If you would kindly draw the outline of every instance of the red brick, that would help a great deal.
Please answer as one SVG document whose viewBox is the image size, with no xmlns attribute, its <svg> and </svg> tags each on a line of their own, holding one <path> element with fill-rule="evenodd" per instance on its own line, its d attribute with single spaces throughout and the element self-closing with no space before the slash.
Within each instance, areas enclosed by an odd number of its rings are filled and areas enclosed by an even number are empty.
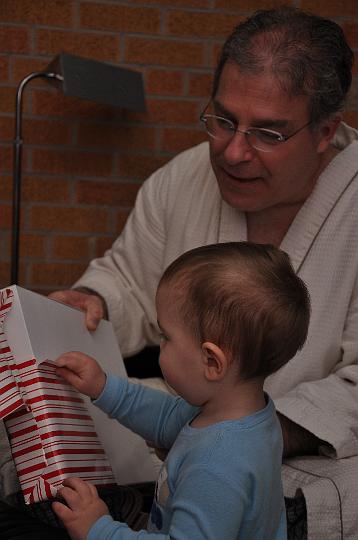
<svg viewBox="0 0 358 540">
<path fill-rule="evenodd" d="M 0 178 L 0 200 L 4 200 L 8 201 L 12 199 L 12 176 L 2 174 Z"/>
<path fill-rule="evenodd" d="M 204 60 L 204 48 L 203 44 L 196 42 L 191 42 L 174 40 L 158 39 L 148 39 L 133 37 L 126 37 L 125 46 L 125 60 L 131 63 L 146 64 L 152 65 L 155 64 L 171 66 L 197 67 L 202 65 Z"/>
<path fill-rule="evenodd" d="M 237 11 L 242 13 L 243 12 L 252 12 L 259 9 L 268 9 L 281 6 L 284 2 L 281 0 L 215 0 L 214 8 L 227 9 L 233 12 Z"/>
<path fill-rule="evenodd" d="M 141 150 L 154 150 L 155 146 L 155 133 L 154 128 L 143 126 L 118 126 L 106 124 L 83 125 L 81 124 L 79 128 L 78 137 L 79 144 L 83 147 L 92 148 L 118 148 L 122 150 L 132 150 L 137 148 Z"/>
<path fill-rule="evenodd" d="M 80 181 L 77 185 L 77 201 L 84 204 L 118 206 L 124 207 L 133 206 L 140 185 L 131 183 L 98 182 L 84 181 Z"/>
<path fill-rule="evenodd" d="M 211 0 L 146 0 L 145 4 L 152 4 L 172 7 L 175 6 L 194 8 L 210 8 L 212 3 Z M 131 3 L 138 3 L 142 4 L 144 0 L 131 0 Z"/>
<path fill-rule="evenodd" d="M 13 53 L 24 53 L 29 52 L 30 44 L 29 37 L 29 33 L 28 29 L 22 27 L 10 26 L 0 26 L 0 51 L 4 53 L 4 52 Z"/>
<path fill-rule="evenodd" d="M 0 21 L 34 24 L 60 26 L 69 27 L 72 23 L 72 2 L 68 0 L 1 0 Z"/>
<path fill-rule="evenodd" d="M 23 123 L 23 137 L 24 143 L 34 144 L 63 145 L 67 145 L 71 143 L 71 126 L 63 122 L 32 119 L 26 119 Z"/>
<path fill-rule="evenodd" d="M 19 250 L 20 257 L 45 257 L 45 241 L 44 236 L 30 234 L 26 234 L 22 233 L 20 237 Z"/>
<path fill-rule="evenodd" d="M 337 0 L 301 0 L 300 5 L 302 9 L 311 11 L 318 14 L 322 16 L 331 17 L 340 16 L 344 15 L 345 17 L 354 16 L 358 16 L 358 4 L 356 0 L 341 0 L 338 3 Z"/>
<path fill-rule="evenodd" d="M 138 120 L 149 122 L 153 122 L 157 124 L 163 123 L 178 124 L 197 123 L 200 108 L 196 102 L 191 101 L 179 100 L 149 99 L 147 102 L 147 113 L 140 113 L 132 116 L 138 118 Z"/>
<path fill-rule="evenodd" d="M 213 74 L 216 67 L 221 54 L 222 48 L 224 42 L 219 42 L 221 43 L 216 43 L 212 45 L 212 50 L 210 56 L 210 66 L 213 70 Z"/>
<path fill-rule="evenodd" d="M 79 208 L 40 206 L 31 208 L 29 213 L 30 227 L 34 229 L 54 231 L 79 232 L 89 232 L 93 233 L 98 232 L 103 233 L 108 231 L 108 213 L 106 209 L 90 208 Z"/>
<path fill-rule="evenodd" d="M 50 62 L 48 60 L 31 58 L 27 56 L 22 57 L 11 57 L 11 73 L 13 82 L 18 83 L 26 76 L 30 73 L 44 70 Z M 35 81 L 37 82 L 31 83 L 38 85 L 40 80 Z"/>
<path fill-rule="evenodd" d="M 93 118 L 99 119 L 113 118 L 113 108 L 111 107 L 85 100 L 64 96 L 61 92 L 49 90 L 32 90 L 32 110 L 33 114 L 44 116 L 58 116 L 62 118 L 86 118 L 86 120 Z"/>
<path fill-rule="evenodd" d="M 211 94 L 213 78 L 213 74 L 203 73 L 194 73 L 190 74 L 189 81 L 189 95 L 201 97 L 205 97 L 209 98 Z"/>
<path fill-rule="evenodd" d="M 89 244 L 88 237 L 84 237 L 71 235 L 72 236 L 58 236 L 53 239 L 53 255 L 55 258 L 66 259 L 79 260 L 84 259 L 88 260 L 90 256 L 89 249 Z"/>
<path fill-rule="evenodd" d="M 12 142 L 14 138 L 14 131 L 15 127 L 14 123 L 14 119 L 10 117 L 1 117 L 0 115 L 0 141 L 10 141 Z"/>
<path fill-rule="evenodd" d="M 23 175 L 22 177 L 21 192 L 21 199 L 24 201 L 50 202 L 59 203 L 69 203 L 70 199 L 70 181 L 66 178 L 60 179 L 36 177 Z M 13 178 L 9 175 L 2 175 L 0 182 L 0 200 L 12 200 L 12 188 Z"/>
<path fill-rule="evenodd" d="M 0 56 L 0 78 L 1 82 L 7 82 L 9 79 L 9 60 L 8 58 L 4 56 Z"/>
<path fill-rule="evenodd" d="M 167 26 L 169 34 L 183 36 L 210 37 L 226 37 L 232 30 L 235 24 L 239 23 L 239 18 L 236 19 L 232 14 L 225 14 L 218 12 L 203 12 L 181 11 L 178 10 L 174 11 L 169 11 L 167 18 Z"/>
<path fill-rule="evenodd" d="M 42 172 L 64 174 L 70 174 L 90 176 L 109 176 L 111 172 L 111 166 L 112 156 L 101 153 L 73 151 L 50 150 L 38 149 L 33 149 L 32 153 L 33 159 L 33 172 Z"/>
<path fill-rule="evenodd" d="M 181 71 L 171 71 L 159 69 L 153 69 L 148 71 L 146 75 L 146 93 L 149 94 L 167 95 L 178 96 L 183 94 L 184 77 L 184 73 Z"/>
<path fill-rule="evenodd" d="M 95 257 L 100 257 L 104 255 L 105 251 L 109 249 L 112 245 L 117 235 L 112 235 L 114 236 L 98 237 L 96 238 L 95 247 Z"/>
<path fill-rule="evenodd" d="M 0 288 L 3 288 L 7 286 L 11 285 L 10 280 L 10 264 L 7 262 L 0 262 Z"/>
<path fill-rule="evenodd" d="M 125 6 L 120 6 L 115 4 L 93 3 L 84 2 L 80 6 L 80 21 L 82 26 L 94 29 L 103 29 L 118 32 L 141 32 L 155 34 L 159 32 L 160 28 L 160 13 L 157 9 L 141 7 L 140 8 Z"/>
<path fill-rule="evenodd" d="M 71 286 L 82 274 L 86 268 L 87 264 L 71 264 L 67 262 L 65 263 L 37 263 L 31 265 L 31 283 L 34 285 L 63 287 L 65 288 Z"/>
<path fill-rule="evenodd" d="M 12 148 L 8 146 L 0 145 L 0 173 L 7 172 L 11 172 L 12 170 Z"/>
<path fill-rule="evenodd" d="M 349 110 L 351 111 L 346 111 L 344 114 L 344 121 L 353 127 L 357 129 L 358 129 L 358 110 Z"/>
<path fill-rule="evenodd" d="M 346 38 L 348 42 L 352 48 L 358 47 L 358 21 L 354 21 L 348 22 L 348 21 L 343 24 L 342 25 Z"/>
<path fill-rule="evenodd" d="M 347 105 L 347 109 L 356 109 L 358 104 L 358 80 L 353 79 L 353 82 L 350 91 L 348 95 Z"/>
<path fill-rule="evenodd" d="M 15 109 L 16 88 L 10 87 L 0 87 L 0 112 L 2 112 L 9 113 L 9 112 L 13 113 Z"/>
<path fill-rule="evenodd" d="M 41 54 L 58 54 L 58 51 L 70 53 L 95 59 L 109 61 L 116 61 L 119 57 L 119 36 L 113 36 L 97 33 L 80 33 L 41 29 L 37 29 L 36 51 Z"/>
<path fill-rule="evenodd" d="M 129 215 L 130 215 L 130 212 L 126 212 L 120 211 L 117 215 L 117 227 L 116 231 L 118 235 L 121 233 L 125 225 Z"/>
<path fill-rule="evenodd" d="M 177 153 L 208 139 L 206 133 L 199 131 L 183 129 L 165 129 L 163 131 L 161 147 L 162 150 L 168 152 Z"/>
<path fill-rule="evenodd" d="M 0 207 L 0 228 L 9 229 L 11 225 L 11 217 L 12 215 L 11 210 L 11 206 L 9 205 L 1 204 Z"/>
<path fill-rule="evenodd" d="M 22 183 L 22 196 L 23 200 L 28 201 L 63 203 L 69 202 L 70 198 L 70 187 L 68 179 L 51 179 L 29 176 L 24 176 Z"/>
<path fill-rule="evenodd" d="M 164 157 L 159 157 L 156 155 L 118 155 L 118 173 L 120 177 L 128 177 L 128 178 L 144 180 L 151 174 L 166 163 L 168 159 Z"/>
</svg>

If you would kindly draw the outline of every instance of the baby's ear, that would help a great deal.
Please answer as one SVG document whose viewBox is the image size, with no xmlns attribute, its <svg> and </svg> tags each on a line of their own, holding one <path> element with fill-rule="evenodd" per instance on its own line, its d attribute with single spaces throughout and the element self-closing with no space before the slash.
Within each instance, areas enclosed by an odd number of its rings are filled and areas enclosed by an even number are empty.
<svg viewBox="0 0 358 540">
<path fill-rule="evenodd" d="M 204 342 L 201 347 L 204 357 L 204 373 L 208 381 L 218 381 L 222 379 L 226 374 L 228 367 L 228 361 L 226 355 L 223 350 L 212 342 Z"/>
</svg>

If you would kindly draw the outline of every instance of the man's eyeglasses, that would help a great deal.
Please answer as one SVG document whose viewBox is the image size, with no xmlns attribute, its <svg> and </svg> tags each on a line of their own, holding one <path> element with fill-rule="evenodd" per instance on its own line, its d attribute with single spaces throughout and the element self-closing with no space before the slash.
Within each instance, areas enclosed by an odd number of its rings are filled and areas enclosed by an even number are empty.
<svg viewBox="0 0 358 540">
<path fill-rule="evenodd" d="M 245 135 L 247 141 L 250 146 L 257 150 L 265 152 L 270 152 L 282 143 L 287 141 L 306 127 L 312 123 L 310 122 L 307 123 L 288 136 L 282 134 L 271 129 L 250 127 L 246 130 L 240 130 L 234 122 L 224 117 L 211 114 L 205 114 L 205 111 L 201 114 L 200 119 L 204 124 L 208 135 L 215 139 L 228 143 L 234 136 L 238 132 Z"/>
</svg>

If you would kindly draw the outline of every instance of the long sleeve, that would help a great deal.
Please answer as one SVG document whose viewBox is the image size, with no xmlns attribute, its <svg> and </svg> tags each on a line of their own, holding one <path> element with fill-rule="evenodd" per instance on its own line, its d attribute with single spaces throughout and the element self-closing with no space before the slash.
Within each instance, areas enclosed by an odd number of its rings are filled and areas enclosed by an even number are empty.
<svg viewBox="0 0 358 540">
<path fill-rule="evenodd" d="M 358 277 L 353 291 L 348 313 L 342 329 L 340 360 L 331 372 L 325 377 L 310 381 L 302 382 L 293 388 L 286 394 L 276 400 L 276 408 L 289 418 L 307 429 L 324 441 L 328 442 L 333 448 L 332 457 L 344 458 L 358 454 L 358 439 L 357 435 L 358 413 Z"/>
<path fill-rule="evenodd" d="M 281 482 L 282 436 L 273 403 L 270 399 L 264 409 L 242 419 L 221 422 L 200 429 L 191 427 L 188 421 L 198 410 L 188 406 L 181 400 L 110 377 L 102 394 L 96 403 L 119 419 L 134 416 L 130 423 L 135 428 L 134 415 L 140 416 L 140 422 L 149 424 L 144 430 L 153 431 L 153 436 L 166 443 L 179 428 L 186 417 L 186 423 L 179 431 L 161 471 L 157 484 L 155 498 L 149 520 L 147 531 L 132 532 L 124 523 L 116 522 L 109 516 L 102 517 L 92 526 L 87 540 L 130 540 L 134 539 L 179 540 L 266 540 L 286 540 L 286 524 Z M 155 427 L 156 419 L 165 425 L 159 429 Z"/>
<path fill-rule="evenodd" d="M 110 416 L 145 439 L 153 442 L 157 447 L 170 448 L 173 444 L 183 426 L 197 413 L 198 409 L 186 403 L 182 398 L 142 385 L 132 383 L 126 379 L 108 375 L 105 387 L 102 393 L 94 403 Z"/>
<path fill-rule="evenodd" d="M 322 174 L 313 193 L 297 215 L 284 240 L 281 247 L 288 252 L 299 276 L 305 281 L 311 297 L 312 311 L 307 342 L 301 351 L 280 370 L 266 380 L 265 387 L 273 398 L 278 411 L 331 445 L 334 450 L 334 456 L 340 458 L 358 455 L 357 421 L 358 417 L 358 237 L 357 209 L 358 205 L 358 142 L 354 142 L 337 156 Z"/>
<path fill-rule="evenodd" d="M 238 496 L 239 490 L 231 487 L 221 478 L 211 473 L 197 470 L 192 472 L 190 477 L 182 480 L 173 501 L 173 517 L 169 532 L 165 534 L 156 532 L 152 533 L 144 530 L 136 532 L 132 530 L 124 523 L 115 521 L 109 516 L 102 517 L 94 524 L 89 533 L 87 540 L 192 540 L 236 540 L 244 517 L 245 507 L 247 503 L 247 495 L 243 492 Z M 254 537 L 245 536 L 245 540 L 263 540 L 265 535 Z M 284 540 L 285 536 L 283 535 L 277 538 Z M 220 492 L 220 497 L 216 496 Z"/>
</svg>

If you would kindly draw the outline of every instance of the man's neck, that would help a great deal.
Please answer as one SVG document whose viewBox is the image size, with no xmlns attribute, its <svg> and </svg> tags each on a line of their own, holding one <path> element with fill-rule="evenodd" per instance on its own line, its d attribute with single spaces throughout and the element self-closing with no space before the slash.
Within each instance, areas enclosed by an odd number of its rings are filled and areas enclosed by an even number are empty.
<svg viewBox="0 0 358 540">
<path fill-rule="evenodd" d="M 246 213 L 247 229 L 247 241 L 265 244 L 271 244 L 277 247 L 279 247 L 289 228 L 303 204 L 304 202 L 289 206 L 272 208 L 264 212 Z"/>
</svg>

